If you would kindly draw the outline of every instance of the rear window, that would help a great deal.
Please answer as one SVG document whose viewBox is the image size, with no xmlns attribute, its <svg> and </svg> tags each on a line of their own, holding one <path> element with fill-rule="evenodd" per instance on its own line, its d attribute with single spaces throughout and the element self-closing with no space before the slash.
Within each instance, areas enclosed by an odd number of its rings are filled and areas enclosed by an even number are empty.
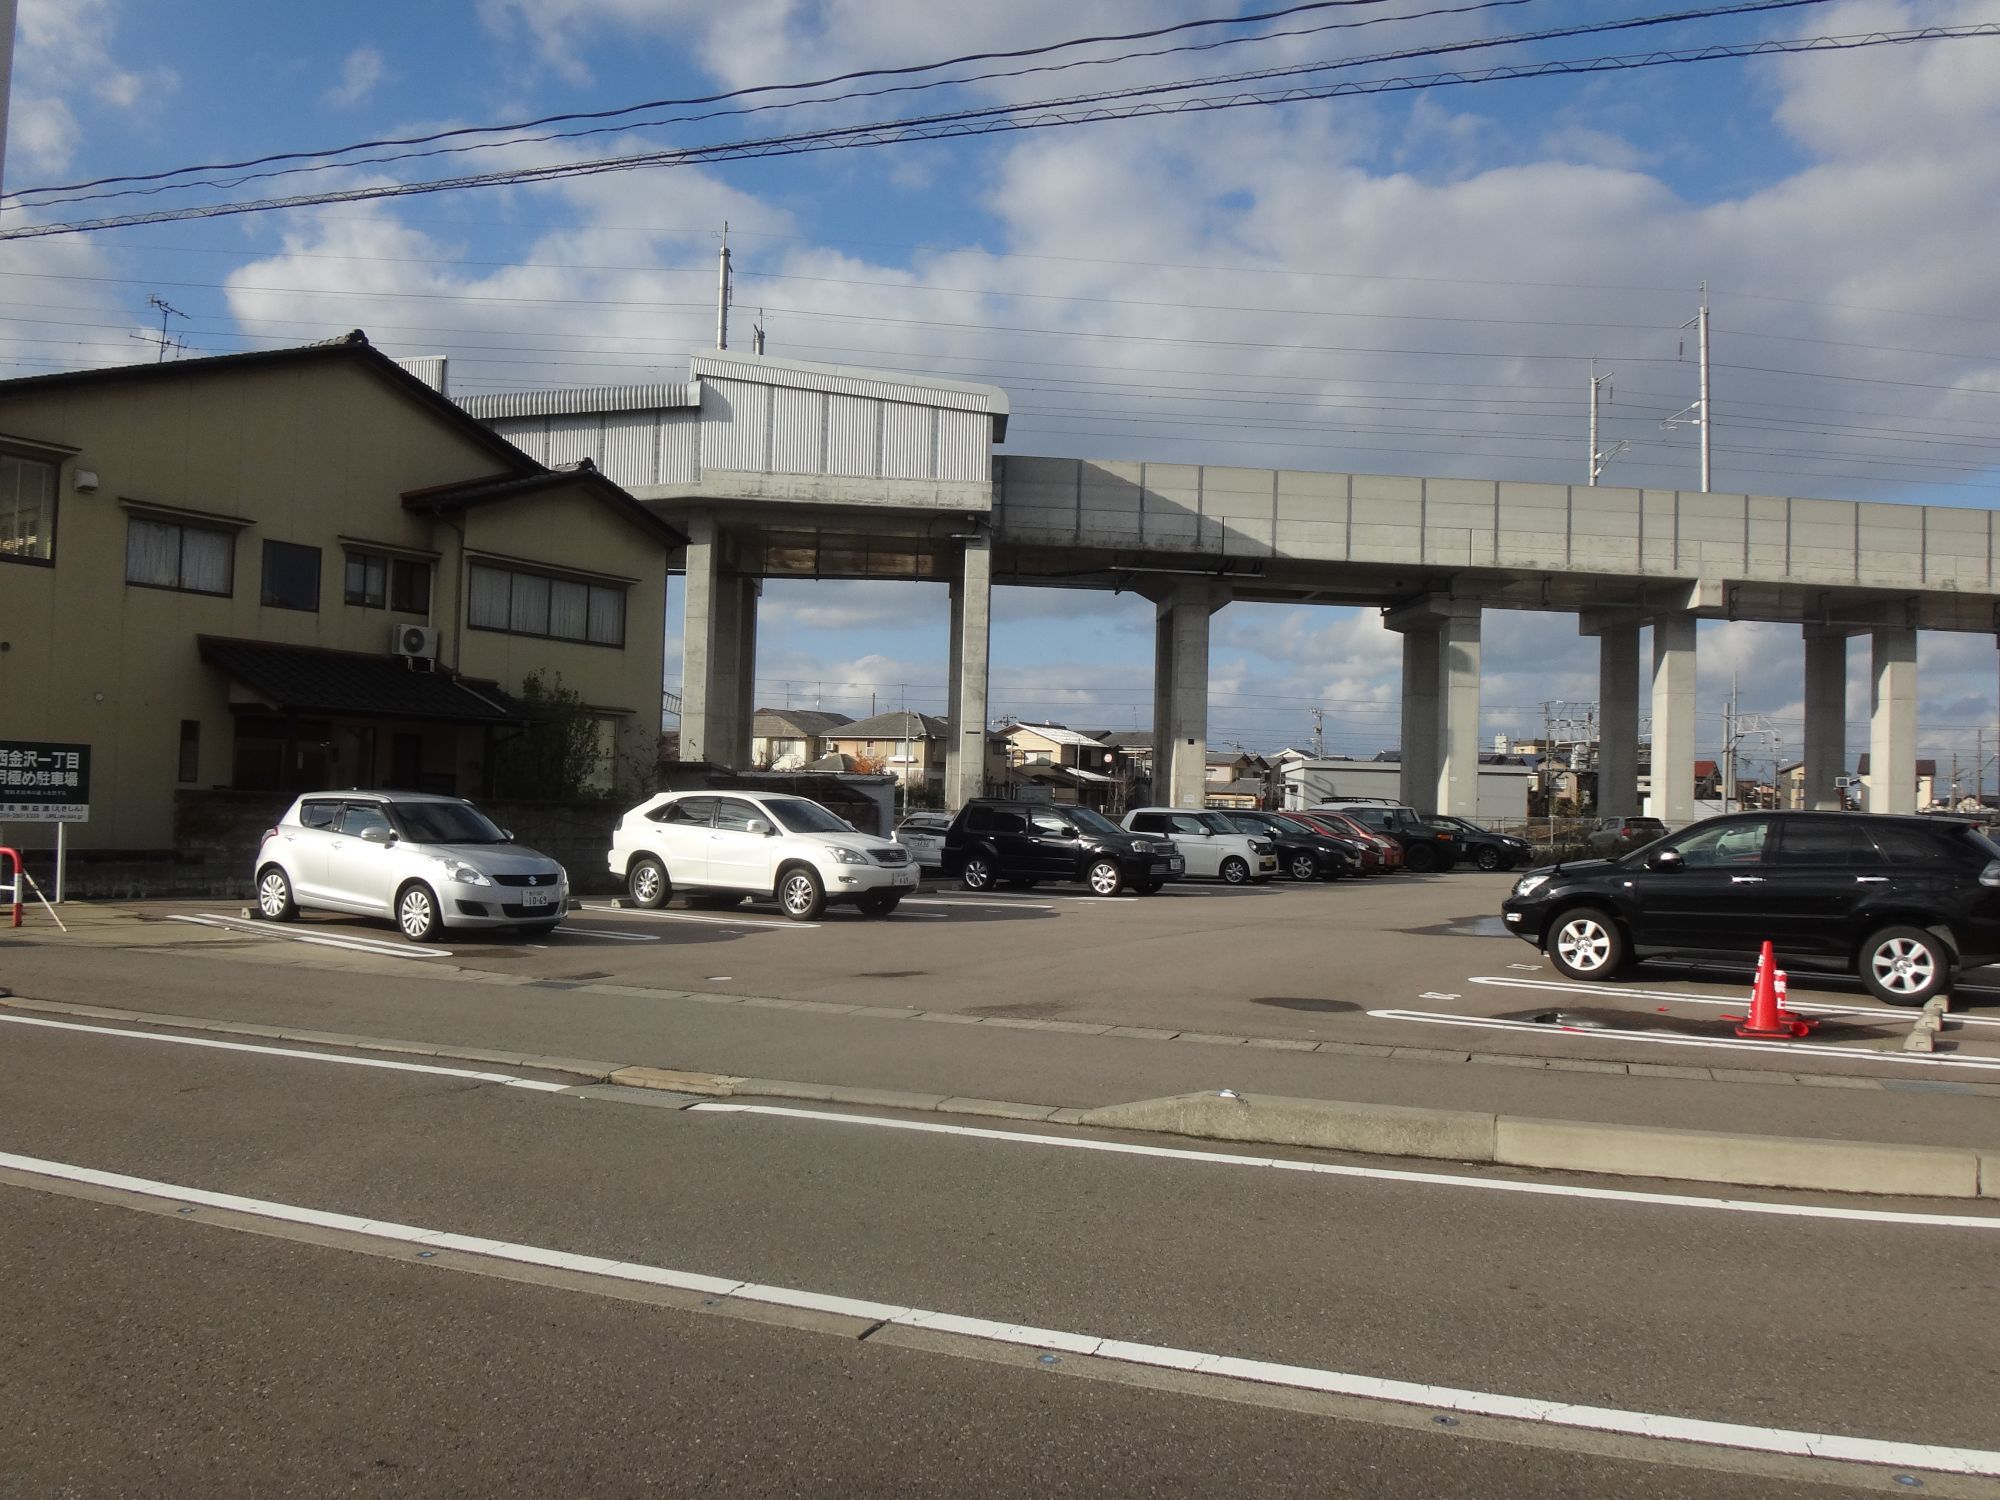
<svg viewBox="0 0 2000 1500">
<path fill-rule="evenodd" d="M 1990 841 L 1968 829 L 1962 834 L 1955 830 L 1919 828 L 1904 824 L 1884 823 L 1867 829 L 1870 839 L 1881 860 L 1892 866 L 1912 866 L 1954 861 L 1954 846 L 1960 846 L 1962 838 L 1969 838 L 1986 847 L 1977 851 L 1989 858 L 2000 857 L 2000 851 L 1988 853 L 1994 847 Z"/>
</svg>

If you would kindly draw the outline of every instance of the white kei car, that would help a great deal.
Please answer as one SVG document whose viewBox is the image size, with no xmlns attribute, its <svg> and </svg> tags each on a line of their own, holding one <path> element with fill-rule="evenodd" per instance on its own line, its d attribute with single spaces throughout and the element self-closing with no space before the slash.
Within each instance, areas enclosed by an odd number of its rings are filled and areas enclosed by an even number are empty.
<svg viewBox="0 0 2000 1500">
<path fill-rule="evenodd" d="M 910 850 L 912 858 L 920 867 L 936 870 L 941 869 L 944 838 L 953 821 L 953 814 L 941 812 L 914 812 L 905 817 L 893 834 L 894 840 Z"/>
<path fill-rule="evenodd" d="M 444 928 L 511 926 L 528 933 L 546 933 L 560 923 L 568 908 L 569 884 L 566 872 L 556 860 L 519 844 L 464 799 L 419 793 L 348 791 L 302 795 L 263 838 L 254 869 L 260 914 L 269 920 L 290 921 L 305 907 L 394 919 L 406 937 L 419 942 L 434 940 Z"/>
<path fill-rule="evenodd" d="M 704 903 L 733 904 L 746 897 L 774 899 L 792 920 L 814 920 L 832 903 L 851 903 L 867 916 L 885 917 L 918 885 L 919 872 L 909 850 L 889 839 L 864 834 L 820 804 L 796 795 L 731 790 L 663 793 L 626 812 L 614 831 L 607 868 L 625 882 L 632 903 L 644 908 L 660 908 L 678 891 Z"/>
<path fill-rule="evenodd" d="M 1153 807 L 1132 810 L 1124 817 L 1123 826 L 1136 833 L 1169 838 L 1184 858 L 1187 878 L 1215 878 L 1232 885 L 1268 882 L 1277 872 L 1276 844 L 1272 838 L 1245 834 L 1220 815 L 1206 810 Z"/>
</svg>

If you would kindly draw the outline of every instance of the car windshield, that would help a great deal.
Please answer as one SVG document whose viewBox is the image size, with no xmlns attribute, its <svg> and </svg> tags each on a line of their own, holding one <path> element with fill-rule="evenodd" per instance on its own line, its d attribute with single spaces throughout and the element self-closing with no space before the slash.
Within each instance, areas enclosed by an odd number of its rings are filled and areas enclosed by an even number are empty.
<svg viewBox="0 0 2000 1500">
<path fill-rule="evenodd" d="M 1241 831 L 1231 820 L 1222 814 L 1214 812 L 1200 812 L 1192 815 L 1205 827 L 1214 833 L 1227 834 L 1234 834 Z"/>
<path fill-rule="evenodd" d="M 793 833 L 852 833 L 858 831 L 848 822 L 817 803 L 801 798 L 765 798 L 764 806 L 782 827 Z"/>
<path fill-rule="evenodd" d="M 1082 830 L 1101 835 L 1106 833 L 1127 836 L 1129 831 L 1112 822 L 1094 810 L 1084 807 L 1076 806 L 1063 809 L 1068 817 Z"/>
<path fill-rule="evenodd" d="M 1288 833 L 1316 836 L 1322 836 L 1319 830 L 1292 818 L 1274 814 L 1270 819 L 1271 824 Z"/>
<path fill-rule="evenodd" d="M 499 844 L 507 841 L 501 830 L 481 813 L 467 804 L 452 802 L 397 802 L 388 805 L 396 823 L 406 837 L 416 842 L 446 844 Z"/>
</svg>

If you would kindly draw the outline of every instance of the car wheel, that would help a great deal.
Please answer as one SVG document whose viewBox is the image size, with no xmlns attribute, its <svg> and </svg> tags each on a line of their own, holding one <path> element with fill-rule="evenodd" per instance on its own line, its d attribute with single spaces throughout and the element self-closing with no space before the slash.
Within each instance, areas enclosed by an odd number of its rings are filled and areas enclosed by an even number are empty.
<svg viewBox="0 0 2000 1500">
<path fill-rule="evenodd" d="M 893 892 L 875 892 L 862 896 L 857 903 L 859 910 L 865 915 L 871 917 L 885 917 L 892 913 L 900 903 L 902 894 Z"/>
<path fill-rule="evenodd" d="M 415 942 L 432 942 L 442 933 L 443 924 L 436 899 L 429 887 L 421 882 L 411 882 L 399 892 L 396 905 L 397 923 L 406 937 Z"/>
<path fill-rule="evenodd" d="M 1292 879 L 1303 882 L 1314 880 L 1318 874 L 1317 866 L 1312 856 L 1308 854 L 1300 854 L 1293 857 L 1289 866 L 1289 874 Z"/>
<path fill-rule="evenodd" d="M 995 864 L 992 857 L 982 852 L 974 852 L 966 856 L 961 873 L 961 882 L 966 889 L 974 891 L 985 891 L 993 888 L 996 878 Z"/>
<path fill-rule="evenodd" d="M 1110 897 L 1119 894 L 1124 884 L 1122 872 L 1115 860 L 1103 859 L 1092 863 L 1087 871 L 1086 878 L 1091 890 L 1098 896 Z"/>
<path fill-rule="evenodd" d="M 1473 861 L 1481 871 L 1491 871 L 1499 869 L 1501 865 L 1500 851 L 1490 846 L 1485 846 L 1478 849 Z"/>
<path fill-rule="evenodd" d="M 1912 926 L 1893 926 L 1873 934 L 1863 945 L 1856 965 L 1861 982 L 1877 999 L 1900 1006 L 1919 1007 L 1946 987 L 1950 977 L 1950 950 L 1933 932 Z"/>
<path fill-rule="evenodd" d="M 1404 869 L 1412 873 L 1428 873 L 1436 869 L 1438 862 L 1436 850 L 1425 844 L 1414 844 L 1405 850 Z"/>
<path fill-rule="evenodd" d="M 1250 871 L 1246 861 L 1236 857 L 1229 857 L 1222 862 L 1218 872 L 1221 880 L 1229 885 L 1241 885 L 1248 880 Z"/>
<path fill-rule="evenodd" d="M 261 914 L 267 919 L 277 921 L 290 921 L 296 919 L 298 910 L 288 878 L 282 868 L 272 865 L 265 868 L 260 874 L 258 882 L 258 903 Z"/>
<path fill-rule="evenodd" d="M 629 897 L 636 906 L 647 909 L 656 909 L 663 906 L 672 898 L 671 881 L 659 860 L 651 855 L 641 855 L 629 865 L 627 883 Z"/>
<path fill-rule="evenodd" d="M 817 874 L 809 867 L 799 866 L 787 871 L 780 877 L 777 894 L 782 909 L 787 917 L 796 921 L 814 920 L 821 916 L 825 907 L 824 887 Z"/>
<path fill-rule="evenodd" d="M 542 937 L 551 934 L 560 924 L 560 919 L 521 923 L 516 925 L 516 930 L 525 937 Z"/>
<path fill-rule="evenodd" d="M 1591 981 L 1611 978 L 1622 969 L 1626 956 L 1626 940 L 1616 924 L 1605 912 L 1589 908 L 1574 908 L 1559 915 L 1549 929 L 1546 945 L 1547 956 L 1558 972 L 1571 979 Z"/>
</svg>

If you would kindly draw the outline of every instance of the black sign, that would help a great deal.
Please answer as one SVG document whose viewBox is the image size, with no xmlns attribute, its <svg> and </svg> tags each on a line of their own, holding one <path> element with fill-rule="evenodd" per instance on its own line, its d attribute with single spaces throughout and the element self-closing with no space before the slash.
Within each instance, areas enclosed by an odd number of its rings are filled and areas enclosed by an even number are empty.
<svg viewBox="0 0 2000 1500">
<path fill-rule="evenodd" d="M 88 822 L 90 751 L 89 745 L 0 741 L 0 822 Z"/>
</svg>

